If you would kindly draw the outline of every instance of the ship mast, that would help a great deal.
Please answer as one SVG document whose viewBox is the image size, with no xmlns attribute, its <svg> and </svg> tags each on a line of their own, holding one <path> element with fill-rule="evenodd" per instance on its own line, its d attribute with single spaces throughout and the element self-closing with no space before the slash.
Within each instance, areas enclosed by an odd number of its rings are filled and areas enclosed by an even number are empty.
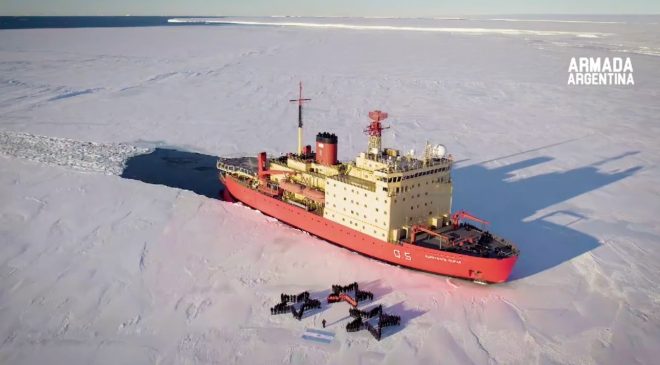
<svg viewBox="0 0 660 365">
<path fill-rule="evenodd" d="M 379 110 L 369 112 L 369 118 L 372 120 L 368 127 L 364 131 L 369 137 L 368 148 L 367 152 L 376 155 L 380 153 L 381 149 L 381 142 L 382 130 L 390 128 L 389 127 L 385 127 L 380 123 L 389 116 L 388 114 Z"/>
<path fill-rule="evenodd" d="M 299 82 L 299 99 L 290 99 L 289 102 L 298 102 L 298 152 L 301 156 L 304 152 L 303 147 L 303 126 L 302 113 L 303 103 L 306 101 L 310 101 L 311 99 L 302 97 L 302 82 Z"/>
</svg>

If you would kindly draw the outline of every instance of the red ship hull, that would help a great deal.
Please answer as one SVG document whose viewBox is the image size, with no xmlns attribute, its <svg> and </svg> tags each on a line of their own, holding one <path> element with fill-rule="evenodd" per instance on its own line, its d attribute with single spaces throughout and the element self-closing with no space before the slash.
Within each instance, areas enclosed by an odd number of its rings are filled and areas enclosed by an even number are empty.
<svg viewBox="0 0 660 365">
<path fill-rule="evenodd" d="M 517 256 L 498 259 L 472 256 L 431 249 L 404 242 L 400 244 L 386 242 L 326 219 L 318 215 L 259 192 L 242 184 L 230 175 L 226 175 L 223 181 L 228 192 L 237 200 L 249 206 L 292 226 L 299 228 L 321 238 L 346 248 L 382 261 L 410 268 L 437 274 L 493 283 L 499 283 L 507 280 L 517 260 Z"/>
</svg>

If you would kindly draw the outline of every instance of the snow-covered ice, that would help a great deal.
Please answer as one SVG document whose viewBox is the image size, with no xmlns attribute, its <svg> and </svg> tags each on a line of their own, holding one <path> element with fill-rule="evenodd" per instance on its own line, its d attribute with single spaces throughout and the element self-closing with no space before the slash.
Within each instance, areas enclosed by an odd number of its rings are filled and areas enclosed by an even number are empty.
<svg viewBox="0 0 660 365">
<path fill-rule="evenodd" d="M 312 19 L 248 18 L 235 21 L 352 24 L 347 28 L 255 25 L 192 26 L 129 28 L 0 30 L 0 354 L 2 364 L 89 363 L 99 364 L 268 363 L 653 364 L 660 355 L 660 286 L 656 278 L 660 270 L 660 146 L 660 35 L 657 17 L 550 18 L 529 19 Z M 445 144 L 456 160 L 454 205 L 493 221 L 493 230 L 519 244 L 522 254 L 509 283 L 487 286 L 398 268 L 356 255 L 291 228 L 246 207 L 209 198 L 208 185 L 200 189 L 196 182 L 214 177 L 207 164 L 216 157 L 252 156 L 263 149 L 273 155 L 295 148 L 296 110 L 287 100 L 295 96 L 298 79 L 312 100 L 305 111 L 307 141 L 320 129 L 338 133 L 341 159 L 351 158 L 367 144 L 362 131 L 370 109 L 383 109 L 391 116 L 384 144 L 419 150 L 426 141 Z M 376 343 L 367 333 L 346 334 L 347 307 L 336 304 L 299 322 L 288 316 L 269 316 L 279 294 L 308 290 L 321 297 L 333 283 L 362 282 L 390 312 L 402 314 L 404 325 Z M 569 60 L 576 57 L 632 57 L 635 86 L 567 86 Z M 318 328 L 323 317 L 337 337 L 330 345 L 313 344 L 300 338 L 307 328 Z M 405 31 L 409 27 L 514 29 L 518 32 Z M 141 157 L 140 165 L 177 179 L 119 173 Z"/>
<path fill-rule="evenodd" d="M 103 144 L 91 142 L 79 141 L 62 138 L 38 136 L 27 133 L 16 133 L 8 131 L 0 131 L 0 155 L 12 158 L 20 158 L 48 164 L 63 166 L 81 170 L 103 172 L 110 175 L 121 175 L 126 168 L 125 164 L 132 157 L 150 152 L 148 148 L 141 148 L 134 146 L 120 143 L 114 144 Z"/>
</svg>

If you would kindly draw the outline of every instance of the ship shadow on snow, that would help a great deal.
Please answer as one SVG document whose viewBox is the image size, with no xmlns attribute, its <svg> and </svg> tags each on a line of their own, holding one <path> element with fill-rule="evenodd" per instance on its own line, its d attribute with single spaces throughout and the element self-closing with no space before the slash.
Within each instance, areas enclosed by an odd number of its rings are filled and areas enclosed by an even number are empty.
<svg viewBox="0 0 660 365">
<path fill-rule="evenodd" d="M 452 206 L 456 209 L 465 209 L 492 222 L 493 232 L 513 242 L 519 247 L 521 254 L 509 280 L 516 280 L 531 276 L 570 260 L 599 246 L 598 239 L 571 227 L 576 222 L 590 219 L 577 212 L 557 209 L 541 216 L 534 216 L 537 212 L 580 195 L 600 188 L 635 174 L 642 166 L 636 166 L 625 170 L 612 173 L 601 171 L 600 167 L 609 162 L 625 158 L 639 152 L 629 152 L 621 155 L 605 159 L 589 165 L 569 170 L 552 172 L 521 178 L 514 178 L 515 171 L 552 161 L 554 159 L 546 156 L 530 158 L 493 168 L 486 167 L 484 163 L 455 168 L 453 174 L 454 189 Z"/>
<path fill-rule="evenodd" d="M 512 180 L 515 171 L 552 161 L 548 156 L 530 158 L 493 168 L 486 167 L 488 162 L 464 166 L 456 166 L 452 174 L 454 185 L 452 205 L 454 209 L 465 209 L 492 222 L 493 232 L 515 243 L 521 249 L 521 255 L 512 273 L 510 280 L 515 280 L 531 276 L 570 260 L 599 246 L 598 239 L 570 227 L 577 221 L 589 219 L 576 212 L 559 209 L 531 219 L 538 211 L 623 179 L 636 173 L 642 166 L 637 166 L 621 171 L 610 173 L 601 171 L 599 167 L 609 162 L 625 158 L 639 152 L 630 152 L 585 166 L 563 171 L 557 171 Z M 221 199 L 224 188 L 219 181 L 216 166 L 217 157 L 193 152 L 162 148 L 157 148 L 150 153 L 132 157 L 127 162 L 121 177 L 192 191 L 208 198 Z M 228 160 L 242 165 L 256 165 L 256 158 L 242 157 Z M 497 160 L 505 160 L 512 156 L 506 156 Z"/>
</svg>

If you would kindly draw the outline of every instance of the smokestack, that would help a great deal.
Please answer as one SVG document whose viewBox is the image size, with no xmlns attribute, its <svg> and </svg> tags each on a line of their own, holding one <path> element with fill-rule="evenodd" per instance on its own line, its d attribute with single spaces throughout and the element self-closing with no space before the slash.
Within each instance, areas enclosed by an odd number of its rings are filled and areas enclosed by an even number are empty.
<svg viewBox="0 0 660 365">
<path fill-rule="evenodd" d="M 316 163 L 327 166 L 337 165 L 337 148 L 338 140 L 337 135 L 325 132 L 317 133 L 316 140 Z"/>
</svg>

